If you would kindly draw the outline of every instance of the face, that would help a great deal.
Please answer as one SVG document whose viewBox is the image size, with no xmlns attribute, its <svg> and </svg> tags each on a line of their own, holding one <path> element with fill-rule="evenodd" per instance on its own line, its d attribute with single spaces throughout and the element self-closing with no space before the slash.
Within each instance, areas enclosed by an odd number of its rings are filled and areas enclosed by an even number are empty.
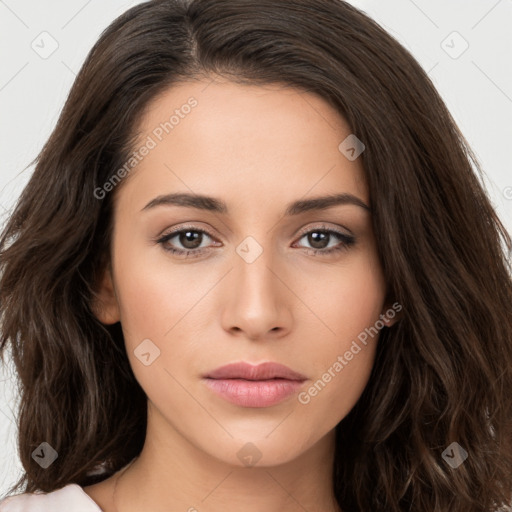
<svg viewBox="0 0 512 512">
<path fill-rule="evenodd" d="M 327 437 L 356 403 L 369 379 L 378 337 L 371 330 L 390 306 L 383 303 L 386 291 L 372 229 L 370 203 L 361 158 L 349 159 L 337 147 L 352 132 L 342 118 L 322 98 L 284 86 L 253 86 L 207 81 L 176 84 L 150 104 L 140 125 L 137 163 L 115 193 L 114 224 L 110 270 L 105 275 L 101 289 L 102 305 L 97 315 L 105 323 L 121 322 L 128 356 L 135 375 L 148 397 L 148 430 L 162 442 L 172 438 L 226 463 L 242 465 L 245 451 L 260 458 L 260 464 L 274 465 L 293 460 Z M 244 362 L 253 365 L 270 362 L 285 365 L 295 374 L 250 373 L 222 375 L 213 371 L 227 364 Z M 342 200 L 324 205 L 310 200 L 326 196 L 339 196 Z"/>
</svg>

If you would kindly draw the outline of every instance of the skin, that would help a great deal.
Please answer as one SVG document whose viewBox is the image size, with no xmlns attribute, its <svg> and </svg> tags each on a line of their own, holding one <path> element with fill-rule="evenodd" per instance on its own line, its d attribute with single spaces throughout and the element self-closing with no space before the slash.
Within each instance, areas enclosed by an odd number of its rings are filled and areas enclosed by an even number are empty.
<svg viewBox="0 0 512 512">
<path fill-rule="evenodd" d="M 105 271 L 96 308 L 98 318 L 106 324 L 122 322 L 127 352 L 135 375 L 148 397 L 148 428 L 143 452 L 119 478 L 114 506 L 112 495 L 119 472 L 103 482 L 83 489 L 105 512 L 162 511 L 323 511 L 339 510 L 333 499 L 331 480 L 334 449 L 334 429 L 356 403 L 368 381 L 375 355 L 376 336 L 307 404 L 300 403 L 296 394 L 271 407 L 249 408 L 231 404 L 209 390 L 201 379 L 205 373 L 230 362 L 279 362 L 308 377 L 300 391 L 308 390 L 367 327 L 372 326 L 391 305 L 384 303 L 386 289 L 373 234 L 370 211 L 352 203 L 285 217 L 285 207 L 295 200 L 348 192 L 370 206 L 361 157 L 350 162 L 337 147 L 352 131 L 340 115 L 320 97 L 284 86 L 239 85 L 221 79 L 182 83 L 167 90 L 150 104 L 139 126 L 141 142 L 193 95 L 198 104 L 132 171 L 115 193 L 114 227 L 110 269 Z M 191 228 L 205 230 L 200 246 L 206 250 L 198 257 L 184 258 L 171 254 L 155 240 L 174 227 Z M 176 192 L 205 194 L 225 201 L 228 214 L 166 204 L 141 211 L 155 197 Z M 332 234 L 322 247 L 305 234 L 319 228 L 339 230 L 356 238 L 354 244 L 329 255 L 313 254 L 311 248 L 340 246 L 344 242 Z M 160 356 L 146 367 L 133 352 L 144 339 L 150 339 L 160 350 Z M 254 238 L 264 251 L 250 264 L 235 251 L 248 235 Z M 261 458 L 249 467 L 236 454 L 249 442 Z M 176 235 L 166 246 L 183 249 L 188 240 Z"/>
</svg>

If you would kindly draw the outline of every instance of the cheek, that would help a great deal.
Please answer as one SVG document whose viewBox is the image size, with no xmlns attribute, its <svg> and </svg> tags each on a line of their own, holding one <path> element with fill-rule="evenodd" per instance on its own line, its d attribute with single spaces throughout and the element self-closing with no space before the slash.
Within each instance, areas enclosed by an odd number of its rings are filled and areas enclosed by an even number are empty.
<svg viewBox="0 0 512 512">
<path fill-rule="evenodd" d="M 298 396 L 298 410 L 301 411 L 297 417 L 309 432 L 316 436 L 327 432 L 336 426 L 350 411 L 358 401 L 368 382 L 374 364 L 379 332 L 368 335 L 365 329 L 371 328 L 375 322 L 373 318 L 368 322 L 363 322 L 359 316 L 360 323 L 347 319 L 346 325 L 340 325 L 340 331 L 344 331 L 334 343 L 325 341 L 315 347 L 314 358 L 314 368 L 311 380 Z M 364 342 L 360 341 L 366 336 Z"/>
<path fill-rule="evenodd" d="M 351 410 L 355 406 L 368 382 L 374 362 L 377 337 L 369 346 L 357 348 L 349 342 L 340 342 L 340 351 L 331 351 L 313 380 L 309 384 L 298 396 L 298 412 L 295 417 L 300 418 L 300 423 L 310 435 L 313 441 L 333 429 Z M 345 356 L 346 348 L 352 355 L 349 361 Z"/>
<path fill-rule="evenodd" d="M 367 383 L 373 366 L 378 339 L 382 325 L 379 321 L 385 295 L 385 285 L 381 268 L 371 256 L 358 258 L 353 264 L 333 271 L 329 279 L 318 281 L 324 283 L 322 293 L 309 293 L 311 309 L 319 312 L 321 330 L 322 336 L 317 336 L 312 363 L 314 378 L 298 401 L 308 410 L 311 418 L 330 418 L 331 426 L 335 426 L 350 410 L 358 400 Z"/>
<path fill-rule="evenodd" d="M 191 370 L 190 362 L 197 358 L 199 347 L 201 326 L 197 326 L 197 318 L 191 309 L 204 293 L 204 286 L 195 285 L 176 271 L 172 272 L 168 265 L 165 269 L 153 266 L 143 267 L 130 264 L 132 269 L 124 280 L 119 270 L 119 299 L 121 314 L 121 320 L 127 353 L 135 377 L 152 402 L 160 404 L 163 410 L 178 410 L 186 418 L 189 413 L 201 414 L 201 410 L 179 383 L 186 381 L 183 374 Z M 126 269 L 128 269 L 128 258 L 126 261 Z"/>
<path fill-rule="evenodd" d="M 121 238 L 118 243 L 120 257 L 117 261 L 116 272 L 116 287 L 123 329 L 127 331 L 127 340 L 132 344 L 139 342 L 146 338 L 164 339 L 172 336 L 172 331 L 175 325 L 182 319 L 204 291 L 205 284 L 191 279 L 190 273 L 184 272 L 179 265 L 173 265 L 164 257 L 154 258 L 155 248 L 142 247 L 138 250 L 132 249 L 123 250 L 123 243 Z"/>
<path fill-rule="evenodd" d="M 206 283 L 191 279 L 190 273 L 183 272 L 178 265 L 174 266 L 165 258 L 152 257 L 156 251 L 143 247 L 137 249 L 129 246 L 122 237 L 118 238 L 116 247 L 115 272 L 117 294 L 121 320 L 127 354 L 136 378 L 146 392 L 152 395 L 173 387 L 173 380 L 165 370 L 175 373 L 174 368 L 189 368 L 187 361 L 191 358 L 199 339 L 190 328 L 190 321 L 195 320 L 194 329 L 200 329 L 197 318 L 191 310 L 204 294 Z"/>
<path fill-rule="evenodd" d="M 316 313 L 323 324 L 322 331 L 333 343 L 326 344 L 331 347 L 336 346 L 340 350 L 344 349 L 343 344 L 356 338 L 359 334 L 378 320 L 382 311 L 385 294 L 385 283 L 381 268 L 373 254 L 369 252 L 362 252 L 353 256 L 346 264 L 330 268 L 325 275 L 319 275 L 303 278 L 302 287 L 311 309 Z"/>
</svg>

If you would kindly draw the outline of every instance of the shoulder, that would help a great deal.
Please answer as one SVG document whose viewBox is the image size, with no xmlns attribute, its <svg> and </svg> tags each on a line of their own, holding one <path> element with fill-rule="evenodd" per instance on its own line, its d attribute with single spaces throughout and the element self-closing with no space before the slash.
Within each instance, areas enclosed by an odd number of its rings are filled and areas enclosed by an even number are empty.
<svg viewBox="0 0 512 512">
<path fill-rule="evenodd" d="M 0 502 L 0 512 L 68 512 L 71 510 L 74 512 L 102 512 L 98 505 L 92 499 L 88 494 L 84 492 L 83 488 L 76 484 L 68 484 L 60 489 L 47 493 L 37 491 L 34 493 L 25 493 L 12 496 L 6 498 Z"/>
</svg>

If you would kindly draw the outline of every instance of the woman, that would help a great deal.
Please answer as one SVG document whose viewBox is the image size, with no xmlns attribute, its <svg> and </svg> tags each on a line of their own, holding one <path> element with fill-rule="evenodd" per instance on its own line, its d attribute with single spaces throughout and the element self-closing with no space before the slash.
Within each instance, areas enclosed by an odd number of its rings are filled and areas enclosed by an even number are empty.
<svg viewBox="0 0 512 512">
<path fill-rule="evenodd" d="M 134 7 L 107 27 L 82 67 L 60 118 L 0 239 L 2 350 L 10 345 L 21 383 L 19 450 L 25 473 L 16 488 L 24 493 L 6 499 L 0 509 L 116 511 L 154 510 L 463 511 L 501 510 L 512 501 L 512 282 L 506 252 L 512 245 L 477 176 L 475 158 L 431 82 L 410 54 L 368 17 L 340 0 L 249 1 L 245 0 L 155 0 Z"/>
</svg>

